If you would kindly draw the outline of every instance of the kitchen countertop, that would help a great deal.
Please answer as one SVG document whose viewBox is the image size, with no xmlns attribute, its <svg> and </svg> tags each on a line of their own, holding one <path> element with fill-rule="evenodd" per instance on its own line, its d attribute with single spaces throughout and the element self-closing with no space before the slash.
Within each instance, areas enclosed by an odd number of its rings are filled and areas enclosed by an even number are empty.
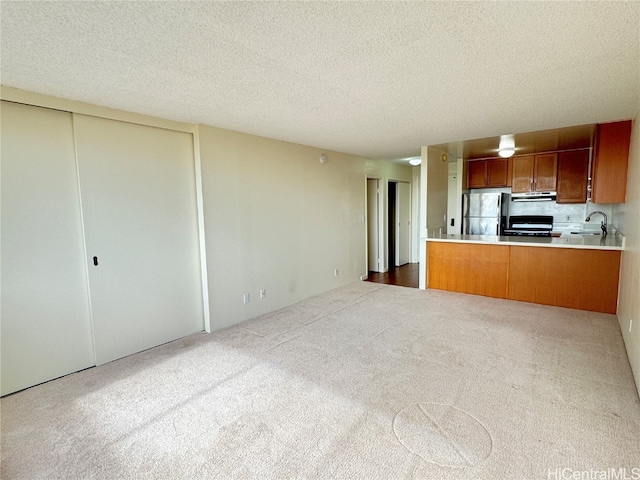
<svg viewBox="0 0 640 480">
<path fill-rule="evenodd" d="M 567 232 L 563 233 L 558 237 L 537 237 L 515 236 L 464 235 L 456 234 L 433 234 L 421 239 L 425 241 L 463 243 L 475 243 L 486 244 L 519 246 L 573 248 L 584 249 L 617 250 L 624 250 L 624 236 L 616 231 L 603 238 L 599 235 L 578 235 Z"/>
</svg>

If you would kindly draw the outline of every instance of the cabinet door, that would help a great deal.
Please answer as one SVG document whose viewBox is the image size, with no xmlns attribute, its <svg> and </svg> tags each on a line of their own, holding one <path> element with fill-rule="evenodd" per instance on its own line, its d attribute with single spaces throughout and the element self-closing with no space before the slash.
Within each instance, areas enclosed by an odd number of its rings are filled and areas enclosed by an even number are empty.
<svg viewBox="0 0 640 480">
<path fill-rule="evenodd" d="M 507 186 L 508 160 L 506 159 L 493 159 L 487 161 L 487 175 L 488 183 L 487 181 L 489 187 L 502 187 Z"/>
<path fill-rule="evenodd" d="M 595 203 L 624 203 L 626 195 L 627 171 L 630 145 L 631 121 L 626 121 L 597 125 L 594 153 L 591 200 Z"/>
<path fill-rule="evenodd" d="M 510 247 L 505 245 L 474 244 L 468 243 L 427 242 L 427 284 L 428 288 L 480 295 L 498 298 L 507 298 L 507 289 Z"/>
<path fill-rule="evenodd" d="M 534 182 L 534 191 L 556 191 L 557 169 L 557 156 L 556 152 L 551 154 L 535 155 Z"/>
<path fill-rule="evenodd" d="M 577 150 L 579 151 L 563 152 L 558 154 L 557 185 L 557 203 L 586 203 L 587 191 L 589 150 Z"/>
<path fill-rule="evenodd" d="M 621 251 L 580 249 L 576 248 L 552 248 L 511 246 L 507 279 L 508 285 L 507 299 L 592 311 L 615 314 L 618 294 L 618 281 Z"/>
<path fill-rule="evenodd" d="M 513 162 L 512 191 L 514 193 L 532 192 L 535 159 L 534 155 L 527 156 L 513 157 Z"/>
<path fill-rule="evenodd" d="M 470 161 L 468 167 L 468 188 L 483 188 L 487 186 L 487 160 L 480 160 L 478 161 Z"/>
</svg>

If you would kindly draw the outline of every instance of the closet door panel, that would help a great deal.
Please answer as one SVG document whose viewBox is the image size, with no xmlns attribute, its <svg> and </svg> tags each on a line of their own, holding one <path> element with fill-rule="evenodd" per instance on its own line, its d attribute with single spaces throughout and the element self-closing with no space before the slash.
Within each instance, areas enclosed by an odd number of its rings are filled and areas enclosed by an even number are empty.
<svg viewBox="0 0 640 480">
<path fill-rule="evenodd" d="M 71 113 L 6 102 L 2 102 L 1 173 L 1 282 L 2 294 L 1 355 L 2 395 L 7 394 L 94 365 L 80 205 Z"/>
<path fill-rule="evenodd" d="M 84 216 L 95 345 L 97 363 L 101 364 L 200 331 L 204 329 L 197 220 L 193 139 L 192 134 L 81 115 L 74 115 L 82 200 Z"/>
</svg>

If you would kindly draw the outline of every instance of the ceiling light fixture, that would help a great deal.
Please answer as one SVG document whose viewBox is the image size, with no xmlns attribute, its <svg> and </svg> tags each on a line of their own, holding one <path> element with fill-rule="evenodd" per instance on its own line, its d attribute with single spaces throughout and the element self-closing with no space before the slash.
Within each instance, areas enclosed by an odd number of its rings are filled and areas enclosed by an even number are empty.
<svg viewBox="0 0 640 480">
<path fill-rule="evenodd" d="M 410 165 L 415 166 L 421 165 L 421 157 L 413 157 L 408 160 Z"/>
<path fill-rule="evenodd" d="M 500 138 L 498 153 L 500 157 L 507 158 L 512 157 L 515 153 L 515 142 L 514 135 L 501 135 Z"/>
<path fill-rule="evenodd" d="M 514 155 L 515 154 L 515 150 L 512 148 L 507 148 L 503 149 L 500 149 L 498 152 L 499 156 L 504 158 L 508 158 Z"/>
</svg>

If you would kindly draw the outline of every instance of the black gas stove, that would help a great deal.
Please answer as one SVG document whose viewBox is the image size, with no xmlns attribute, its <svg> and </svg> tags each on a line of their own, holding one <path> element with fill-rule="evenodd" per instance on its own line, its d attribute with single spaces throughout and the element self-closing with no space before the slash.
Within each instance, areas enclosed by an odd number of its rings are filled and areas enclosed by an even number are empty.
<svg viewBox="0 0 640 480">
<path fill-rule="evenodd" d="M 508 228 L 503 229 L 503 236 L 527 236 L 550 237 L 553 226 L 553 216 L 531 215 L 525 215 L 521 216 L 510 216 L 508 222 Z"/>
</svg>

